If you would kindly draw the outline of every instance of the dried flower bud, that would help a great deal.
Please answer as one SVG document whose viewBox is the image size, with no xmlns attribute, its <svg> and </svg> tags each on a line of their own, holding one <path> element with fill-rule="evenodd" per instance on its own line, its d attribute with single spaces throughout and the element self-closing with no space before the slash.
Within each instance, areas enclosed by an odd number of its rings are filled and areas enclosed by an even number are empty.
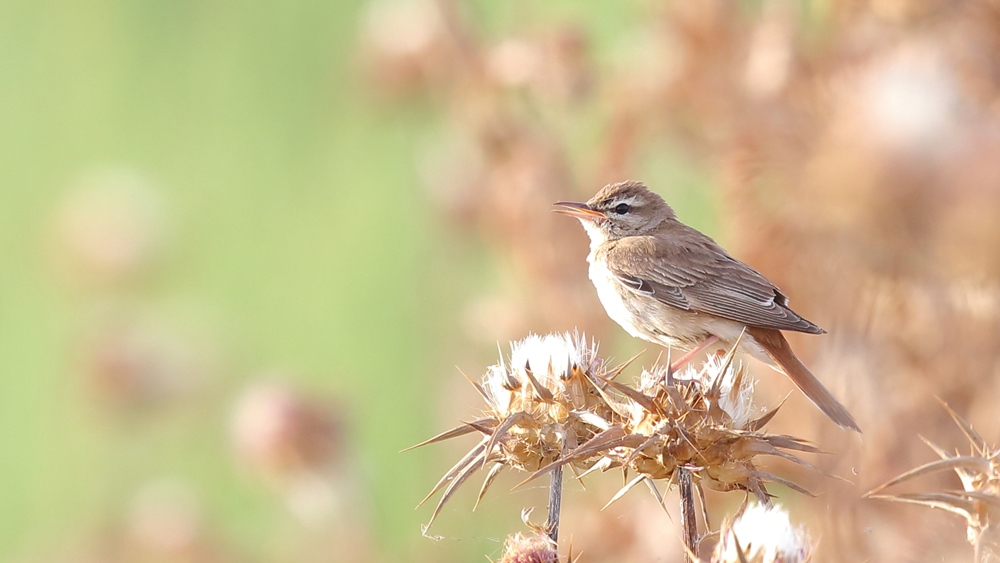
<svg viewBox="0 0 1000 563">
<path fill-rule="evenodd" d="M 483 434 L 481 441 L 441 479 L 428 496 L 447 487 L 430 521 L 435 519 L 440 510 L 460 484 L 481 467 L 493 465 L 480 493 L 480 499 L 501 469 L 508 467 L 528 471 L 537 471 L 560 460 L 567 451 L 572 451 L 602 431 L 613 413 L 593 382 L 603 374 L 604 366 L 597 357 L 597 344 L 587 344 L 585 335 L 567 334 L 532 335 L 512 344 L 510 360 L 489 367 L 481 383 L 473 383 L 487 403 L 483 418 L 441 434 L 419 445 L 423 445 L 477 431 Z M 590 468 L 586 457 L 573 461 L 577 467 Z"/>
<path fill-rule="evenodd" d="M 87 173 L 79 179 L 64 198 L 54 218 L 54 241 L 60 266 L 73 282 L 99 285 L 119 283 L 131 279 L 147 270 L 161 256 L 168 235 L 165 208 L 161 195 L 150 180 L 143 174 L 127 168 L 111 168 Z"/>
<path fill-rule="evenodd" d="M 185 333 L 158 316 L 113 316 L 107 319 L 101 319 L 83 335 L 79 355 L 80 367 L 89 391 L 104 405 L 112 406 L 118 411 L 131 411 L 169 403 L 190 394 L 203 384 L 211 371 L 212 352 L 193 336 Z"/>
<path fill-rule="evenodd" d="M 310 401 L 283 385 L 271 383 L 257 383 L 246 390 L 236 406 L 232 419 L 232 433 L 237 453 L 255 470 L 268 477 L 284 481 L 294 480 L 304 473 L 314 472 L 325 473 L 324 469 L 335 463 L 341 448 L 341 427 L 332 410 Z"/>
<path fill-rule="evenodd" d="M 711 561 L 715 563 L 800 563 L 808 560 L 812 552 L 813 545 L 808 535 L 803 529 L 792 525 L 786 511 L 778 506 L 753 503 L 744 509 L 736 519 L 724 525 Z"/>
<path fill-rule="evenodd" d="M 527 534 L 518 533 L 507 538 L 504 545 L 504 551 L 499 563 L 557 563 L 558 559 L 557 546 L 544 534 L 535 533 Z"/>
</svg>

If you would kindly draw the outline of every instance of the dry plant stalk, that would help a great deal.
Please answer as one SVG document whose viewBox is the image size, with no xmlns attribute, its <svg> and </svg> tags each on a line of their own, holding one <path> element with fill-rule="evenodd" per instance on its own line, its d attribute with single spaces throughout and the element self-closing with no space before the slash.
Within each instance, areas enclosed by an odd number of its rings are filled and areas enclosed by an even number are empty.
<svg viewBox="0 0 1000 563">
<path fill-rule="evenodd" d="M 924 442 L 941 458 L 911 469 L 867 493 L 868 498 L 908 503 L 937 508 L 962 516 L 967 521 L 967 537 L 975 551 L 975 562 L 1000 561 L 1000 532 L 997 528 L 1000 518 L 1000 449 L 990 446 L 970 424 L 942 402 L 945 409 L 969 440 L 971 450 L 970 455 L 952 454 L 925 439 Z M 921 493 L 878 494 L 883 490 L 921 476 L 953 469 L 961 481 L 964 490 L 949 490 Z"/>
<path fill-rule="evenodd" d="M 530 337 L 512 344 L 510 360 L 490 367 L 481 382 L 471 382 L 487 403 L 484 415 L 413 447 L 417 447 L 468 434 L 480 433 L 480 441 L 441 478 L 424 500 L 444 489 L 428 527 L 458 488 L 478 470 L 489 468 L 476 504 L 503 469 L 509 467 L 531 473 L 520 485 L 558 469 L 569 466 L 579 480 L 593 471 L 621 468 L 627 482 L 605 506 L 612 504 L 637 484 L 644 482 L 661 502 L 663 497 L 653 481 L 664 480 L 669 490 L 682 472 L 689 474 L 695 488 L 704 499 L 703 487 L 721 491 L 741 490 L 751 493 L 764 505 L 771 499 L 764 483 L 775 482 L 809 495 L 803 487 L 781 477 L 758 469 L 753 460 L 760 455 L 777 456 L 813 468 L 791 452 L 819 452 L 816 448 L 793 436 L 765 434 L 763 428 L 777 412 L 776 408 L 755 419 L 751 398 L 751 382 L 744 367 L 733 364 L 733 351 L 724 357 L 712 356 L 701 367 L 691 366 L 679 373 L 670 373 L 667 366 L 643 371 L 636 389 L 614 380 L 631 362 L 612 368 L 598 358 L 596 342 L 588 344 L 584 336 L 566 333 Z M 696 537 L 687 545 L 692 554 L 697 553 Z"/>
<path fill-rule="evenodd" d="M 699 541 L 697 529 L 697 518 L 695 513 L 693 483 L 690 470 L 685 467 L 678 467 L 677 472 L 678 494 L 680 498 L 680 520 L 683 542 L 686 552 L 684 558 L 685 563 L 697 561 L 696 553 Z"/>
</svg>

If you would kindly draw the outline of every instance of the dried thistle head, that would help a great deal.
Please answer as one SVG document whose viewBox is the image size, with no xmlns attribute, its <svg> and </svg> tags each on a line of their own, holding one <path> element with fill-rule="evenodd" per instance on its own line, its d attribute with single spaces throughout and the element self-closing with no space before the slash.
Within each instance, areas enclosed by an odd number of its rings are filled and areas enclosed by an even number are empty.
<svg viewBox="0 0 1000 563">
<path fill-rule="evenodd" d="M 800 527 L 793 526 L 786 511 L 779 506 L 752 503 L 743 509 L 735 519 L 723 525 L 720 540 L 715 549 L 711 561 L 715 563 L 801 563 L 810 559 L 813 548 L 809 535 Z"/>
<path fill-rule="evenodd" d="M 442 477 L 426 498 L 445 488 L 431 522 L 458 487 L 479 469 L 491 466 L 479 496 L 480 498 L 504 466 L 532 472 L 525 483 L 564 465 L 583 470 L 578 479 L 592 471 L 620 467 L 637 475 L 614 496 L 612 503 L 639 482 L 662 478 L 672 484 L 677 467 L 688 468 L 697 485 L 721 491 L 742 490 L 754 493 L 763 504 L 769 501 L 764 482 L 773 481 L 808 494 L 801 486 L 756 468 L 754 458 L 760 455 L 779 456 L 804 466 L 813 467 L 789 452 L 818 452 L 814 447 L 792 436 L 764 434 L 761 429 L 774 415 L 777 408 L 753 420 L 749 378 L 744 367 L 733 365 L 732 352 L 724 358 L 710 358 L 705 364 L 674 375 L 666 367 L 644 371 L 636 389 L 613 380 L 626 366 L 610 369 L 597 359 L 596 346 L 577 334 L 548 335 L 543 337 L 533 335 L 512 345 L 511 361 L 490 367 L 481 383 L 473 383 L 487 403 L 484 417 L 455 428 L 418 445 L 423 445 L 475 432 L 482 434 L 481 441 Z"/>
<path fill-rule="evenodd" d="M 990 446 L 974 428 L 946 404 L 942 403 L 947 412 L 961 429 L 971 445 L 969 455 L 963 455 L 956 450 L 954 455 L 924 439 L 926 444 L 938 455 L 940 459 L 927 463 L 902 474 L 867 493 L 866 497 L 921 505 L 945 510 L 966 518 L 968 539 L 976 551 L 975 561 L 982 561 L 989 557 L 1000 558 L 1000 534 L 997 530 L 997 525 L 1000 521 L 1000 448 Z M 925 493 L 903 493 L 892 495 L 877 494 L 882 490 L 920 476 L 939 472 L 944 470 L 954 470 L 961 482 L 964 490 L 949 490 Z"/>
<path fill-rule="evenodd" d="M 504 544 L 503 553 L 499 563 L 555 563 L 559 561 L 556 543 L 543 533 L 534 532 L 527 534 L 517 533 L 508 537 Z"/>
<path fill-rule="evenodd" d="M 596 355 L 596 344 L 588 345 L 584 336 L 566 334 L 533 335 L 513 344 L 509 364 L 502 362 L 489 368 L 481 384 L 487 403 L 486 414 L 499 422 L 493 434 L 499 463 L 532 472 L 559 458 L 565 447 L 574 447 L 596 434 L 592 414 L 609 414 L 609 409 L 589 381 L 602 367 Z"/>
<path fill-rule="evenodd" d="M 756 411 L 752 400 L 753 380 L 746 376 L 746 371 L 741 364 L 735 365 L 724 356 L 712 355 L 700 366 L 689 364 L 685 370 L 673 375 L 676 380 L 683 382 L 696 381 L 701 388 L 713 390 L 704 397 L 714 407 L 719 408 L 728 416 L 728 420 L 722 417 L 725 423 L 740 429 L 745 429 Z M 660 367 L 653 370 L 653 375 L 645 370 L 643 376 L 646 381 L 654 383 L 661 380 L 665 368 Z M 717 385 L 718 389 L 711 389 Z"/>
<path fill-rule="evenodd" d="M 603 430 L 615 415 L 594 383 L 607 372 L 597 355 L 597 346 L 583 335 L 565 333 L 542 336 L 533 335 L 512 344 L 509 360 L 490 367 L 480 383 L 471 382 L 486 402 L 483 417 L 441 434 L 415 447 L 475 432 L 482 434 L 481 441 L 444 475 L 428 496 L 446 488 L 430 521 L 436 518 L 444 504 L 461 484 L 478 469 L 489 466 L 490 470 L 480 493 L 480 499 L 502 468 L 509 467 L 525 471 L 536 471 L 560 462 L 567 452 L 572 452 Z M 578 458 L 572 462 L 577 467 L 588 468 L 590 459 Z"/>
<path fill-rule="evenodd" d="M 632 486 L 646 479 L 665 479 L 672 484 L 677 467 L 684 467 L 691 471 L 697 485 L 721 491 L 742 490 L 754 493 L 761 502 L 766 503 L 769 497 L 764 484 L 769 481 L 777 482 L 804 493 L 809 493 L 793 482 L 757 469 L 753 459 L 760 455 L 778 456 L 808 467 L 813 467 L 789 452 L 817 452 L 816 448 L 792 436 L 766 434 L 760 430 L 775 415 L 777 408 L 753 420 L 754 409 L 750 400 L 751 382 L 744 367 L 732 364 L 732 352 L 724 358 L 710 358 L 701 366 L 690 366 L 682 373 L 670 374 L 667 367 L 644 371 L 637 390 L 606 379 L 600 388 L 618 419 L 609 419 L 607 429 L 563 460 L 572 462 L 577 452 L 590 456 L 599 453 L 602 457 L 594 466 L 603 469 L 621 467 L 635 472 L 636 476 L 616 495 L 615 499 Z"/>
</svg>

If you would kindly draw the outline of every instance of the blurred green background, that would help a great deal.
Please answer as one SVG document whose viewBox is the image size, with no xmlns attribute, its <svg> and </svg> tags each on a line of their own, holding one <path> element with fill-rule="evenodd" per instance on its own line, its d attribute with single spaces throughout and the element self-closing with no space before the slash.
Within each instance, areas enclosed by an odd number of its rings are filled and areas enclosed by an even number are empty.
<svg viewBox="0 0 1000 563">
<path fill-rule="evenodd" d="M 458 561 L 498 559 L 505 536 L 522 529 L 520 509 L 544 504 L 545 483 L 508 493 L 517 476 L 502 477 L 473 515 L 478 474 L 447 505 L 426 539 L 420 533 L 440 495 L 416 511 L 412 508 L 469 447 L 463 439 L 401 454 L 400 450 L 477 415 L 479 399 L 454 367 L 476 378 L 511 338 L 577 326 L 601 341 L 601 355 L 621 360 L 646 347 L 610 323 L 586 277 L 584 234 L 577 224 L 548 213 L 553 200 L 586 198 L 607 181 L 642 179 L 672 203 L 679 215 L 789 291 L 795 308 L 831 332 L 825 338 L 793 340 L 794 349 L 860 420 L 864 441 L 832 428 L 798 392 L 789 396 L 773 427 L 811 440 L 830 454 L 813 460 L 831 478 L 808 474 L 816 498 L 776 493 L 819 542 L 817 561 L 967 560 L 970 549 L 961 519 L 869 501 L 864 492 L 932 458 L 918 435 L 949 449 L 968 447 L 938 397 L 988 437 L 996 435 L 1000 320 L 1000 174 L 1000 69 L 988 53 L 1000 43 L 1000 13 L 990 3 L 934 0 L 576 1 L 401 0 L 256 2 L 3 0 L 0 14 L 0 562 Z M 635 492 L 601 513 L 621 482 L 617 474 L 567 484 L 561 550 L 585 546 L 588 561 L 680 560 L 677 527 L 650 496 Z M 791 387 L 765 368 L 754 396 L 760 405 L 778 405 Z M 713 531 L 742 498 L 710 499 Z M 918 491 L 960 487 L 950 474 Z M 799 479 L 779 463 L 775 474 Z M 654 349 L 632 367 L 654 361 Z"/>
<path fill-rule="evenodd" d="M 160 479 L 180 482 L 197 499 L 199 520 L 236 560 L 295 560 L 312 532 L 294 520 L 280 494 L 240 468 L 229 435 L 233 406 L 246 384 L 270 372 L 315 396 L 332 397 L 343 408 L 349 453 L 367 485 L 359 510 L 383 556 L 428 549 L 418 530 L 430 511 L 412 508 L 444 469 L 439 452 L 397 452 L 443 428 L 427 411 L 440 380 L 454 377 L 443 336 L 456 331 L 457 297 L 468 293 L 480 275 L 453 259 L 476 253 L 459 249 L 431 216 L 415 172 L 415 146 L 428 135 L 431 109 L 420 102 L 389 105 L 372 99 L 356 54 L 363 2 L 65 1 L 7 0 L 0 4 L 0 345 L 0 560 L 82 560 L 127 519 L 136 491 Z M 197 374 L 189 389 L 150 398 L 93 381 L 92 332 L 117 323 L 147 325 L 181 348 Z M 471 4 L 471 12 L 488 31 L 535 18 L 540 22 L 569 18 L 592 33 L 599 55 L 635 17 L 634 9 L 611 0 L 589 4 L 584 12 L 571 2 L 516 2 Z M 74 240 L 94 231 L 93 240 L 123 232 L 140 241 L 120 259 L 88 255 Z M 117 216 L 116 194 L 124 197 L 124 220 Z M 316 560 L 339 560 L 335 551 Z"/>
</svg>

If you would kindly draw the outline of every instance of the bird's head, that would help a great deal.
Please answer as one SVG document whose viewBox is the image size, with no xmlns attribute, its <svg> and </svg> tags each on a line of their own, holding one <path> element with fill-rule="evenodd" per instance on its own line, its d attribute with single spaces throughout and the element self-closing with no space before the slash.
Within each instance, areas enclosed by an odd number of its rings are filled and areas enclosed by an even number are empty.
<svg viewBox="0 0 1000 563">
<path fill-rule="evenodd" d="M 626 181 L 605 186 L 586 203 L 570 202 L 556 202 L 554 211 L 580 220 L 595 246 L 607 240 L 615 240 L 631 236 L 653 234 L 663 223 L 677 219 L 674 211 L 659 195 L 651 191 L 642 182 Z"/>
</svg>

